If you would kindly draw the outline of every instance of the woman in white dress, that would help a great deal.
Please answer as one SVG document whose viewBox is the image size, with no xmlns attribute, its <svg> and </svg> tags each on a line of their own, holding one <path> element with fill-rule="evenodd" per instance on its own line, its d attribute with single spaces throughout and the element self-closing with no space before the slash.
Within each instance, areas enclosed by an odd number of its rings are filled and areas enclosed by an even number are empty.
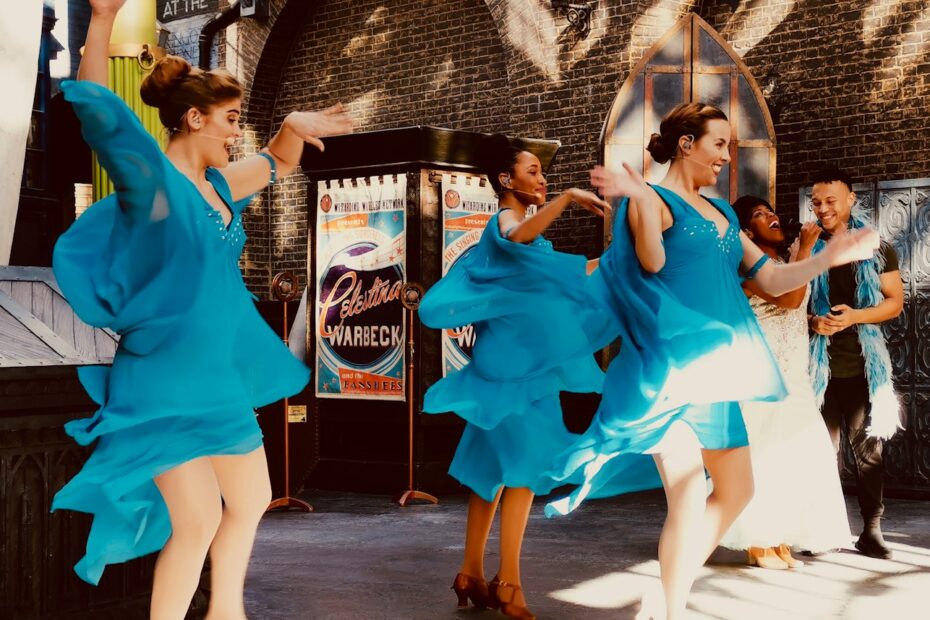
<svg viewBox="0 0 930 620">
<path fill-rule="evenodd" d="M 848 545 L 850 532 L 835 454 L 828 432 L 816 405 L 809 379 L 808 364 L 807 286 L 774 298 L 760 291 L 754 281 L 748 279 L 744 288 L 782 371 L 789 394 L 785 400 L 773 403 L 747 402 L 741 405 L 750 441 L 750 450 L 755 487 L 754 497 L 720 542 L 725 547 L 747 551 L 747 564 L 766 568 L 794 568 L 804 563 L 791 556 L 791 548 L 820 552 Z M 733 204 L 745 233 L 775 261 L 783 262 L 778 253 L 785 240 L 778 216 L 765 200 L 752 196 L 743 196 Z M 791 247 L 789 262 L 808 257 L 822 229 L 811 221 L 803 227 L 798 238 Z"/>
</svg>

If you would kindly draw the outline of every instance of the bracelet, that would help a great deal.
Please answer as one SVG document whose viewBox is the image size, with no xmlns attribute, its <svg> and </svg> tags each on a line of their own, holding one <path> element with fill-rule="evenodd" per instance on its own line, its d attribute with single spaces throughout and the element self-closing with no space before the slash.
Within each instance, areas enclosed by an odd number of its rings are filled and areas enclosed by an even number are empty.
<svg viewBox="0 0 930 620">
<path fill-rule="evenodd" d="M 267 159 L 270 165 L 270 178 L 268 184 L 270 186 L 275 184 L 277 175 L 276 168 L 276 161 L 274 157 L 268 153 L 263 151 L 259 151 L 258 155 Z"/>
<path fill-rule="evenodd" d="M 753 279 L 758 272 L 762 267 L 770 258 L 768 255 L 763 253 L 762 255 L 756 262 L 743 279 L 745 281 Z"/>
</svg>

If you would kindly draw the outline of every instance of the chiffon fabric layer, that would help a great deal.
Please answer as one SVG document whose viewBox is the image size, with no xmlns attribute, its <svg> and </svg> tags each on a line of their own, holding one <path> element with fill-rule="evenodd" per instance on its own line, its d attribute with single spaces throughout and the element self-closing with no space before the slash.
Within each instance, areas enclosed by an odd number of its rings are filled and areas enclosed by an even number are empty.
<svg viewBox="0 0 930 620">
<path fill-rule="evenodd" d="M 69 509 L 94 515 L 85 554 L 74 569 L 83 580 L 96 585 L 106 566 L 160 550 L 172 533 L 167 508 L 153 478 L 197 457 L 249 453 L 263 444 L 254 409 L 300 391 L 309 379 L 309 370 L 295 358 L 260 316 L 240 274 L 238 260 L 245 242 L 241 214 L 249 199 L 234 202 L 222 173 L 208 168 L 206 177 L 234 215 L 228 227 L 194 185 L 169 162 L 131 110 L 109 90 L 90 82 L 63 82 L 62 89 L 80 120 L 84 137 L 115 184 L 116 193 L 92 205 L 57 242 L 52 265 L 60 287 L 79 318 L 94 326 L 110 328 L 121 336 L 112 365 L 80 367 L 79 377 L 89 395 L 101 406 L 92 417 L 69 422 L 64 429 L 81 445 L 97 444 L 81 471 L 55 496 L 52 510 Z"/>
<path fill-rule="evenodd" d="M 614 238 L 589 286 L 620 323 L 622 346 L 608 368 L 601 404 L 589 429 L 559 457 L 551 477 L 565 481 L 580 475 L 581 483 L 570 496 L 551 502 L 546 508 L 547 515 L 566 514 L 588 499 L 660 487 L 661 482 L 651 454 L 673 423 L 682 422 L 691 427 L 704 449 L 721 449 L 745 446 L 748 440 L 738 400 L 779 400 L 787 394 L 779 370 L 742 290 L 738 272 L 742 257 L 737 216 L 728 203 L 717 199 L 706 199 L 725 216 L 729 226 L 723 232 L 678 195 L 658 185 L 653 188 L 668 206 L 675 223 L 662 235 L 667 262 L 656 275 L 643 271 L 635 254 L 633 238 L 627 222 L 628 200 L 619 201 L 614 211 Z"/>
<path fill-rule="evenodd" d="M 815 399 L 808 372 L 808 350 L 807 299 L 796 309 L 780 308 L 754 295 L 750 301 L 783 373 L 788 391 L 787 399 L 777 403 L 747 402 L 742 407 L 749 437 L 755 492 L 752 499 L 724 536 L 721 544 L 732 549 L 745 549 L 749 547 L 770 547 L 786 544 L 799 549 L 820 552 L 849 545 L 851 534 L 837 466 L 836 453 Z"/>
<path fill-rule="evenodd" d="M 422 323 L 434 328 L 457 328 L 473 323 L 476 337 L 471 363 L 433 384 L 425 395 L 423 409 L 426 413 L 454 412 L 468 422 L 448 473 L 489 502 L 502 487 L 528 487 L 538 494 L 548 493 L 558 483 L 547 475 L 556 456 L 577 438 L 564 427 L 559 392 L 600 392 L 605 377 L 591 353 L 606 345 L 618 329 L 611 314 L 594 304 L 587 289 L 586 258 L 554 251 L 551 244 L 541 236 L 528 245 L 511 242 L 500 234 L 497 214 L 491 218 L 477 246 L 427 292 L 419 309 Z"/>
</svg>

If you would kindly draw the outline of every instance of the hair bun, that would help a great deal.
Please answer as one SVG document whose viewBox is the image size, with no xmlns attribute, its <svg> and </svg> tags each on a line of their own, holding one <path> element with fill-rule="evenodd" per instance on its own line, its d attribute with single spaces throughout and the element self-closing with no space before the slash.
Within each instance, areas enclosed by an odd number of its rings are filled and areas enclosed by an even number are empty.
<svg viewBox="0 0 930 620">
<path fill-rule="evenodd" d="M 514 148 L 510 139 L 505 135 L 499 133 L 484 137 L 481 142 L 478 151 L 478 161 L 481 168 L 487 171 L 497 171 L 509 168 L 512 161 L 511 152 Z"/>
<path fill-rule="evenodd" d="M 652 133 L 647 147 L 646 148 L 656 163 L 663 164 L 669 161 L 673 154 L 663 140 L 663 136 L 658 133 Z"/>
<path fill-rule="evenodd" d="M 142 100 L 148 105 L 158 108 L 162 107 L 169 99 L 178 86 L 190 75 L 193 69 L 190 63 L 183 58 L 172 55 L 167 55 L 156 62 L 151 72 L 142 82 L 140 92 Z"/>
</svg>

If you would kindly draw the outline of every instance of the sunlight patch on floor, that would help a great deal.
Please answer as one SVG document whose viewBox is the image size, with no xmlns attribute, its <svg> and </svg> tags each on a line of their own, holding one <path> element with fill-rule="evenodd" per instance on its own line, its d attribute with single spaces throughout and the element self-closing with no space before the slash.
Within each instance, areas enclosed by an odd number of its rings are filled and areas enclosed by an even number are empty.
<svg viewBox="0 0 930 620">
<path fill-rule="evenodd" d="M 898 543 L 888 543 L 895 553 L 894 560 L 878 560 L 847 551 L 826 554 L 807 560 L 805 566 L 792 570 L 766 570 L 738 565 L 719 565 L 703 568 L 695 584 L 689 603 L 693 620 L 765 620 L 842 618 L 846 620 L 864 620 L 878 617 L 895 618 L 918 618 L 927 605 L 927 594 L 930 590 L 930 550 Z M 549 593 L 550 598 L 593 609 L 624 609 L 637 606 L 645 594 L 647 602 L 661 594 L 658 561 L 645 562 Z"/>
</svg>

